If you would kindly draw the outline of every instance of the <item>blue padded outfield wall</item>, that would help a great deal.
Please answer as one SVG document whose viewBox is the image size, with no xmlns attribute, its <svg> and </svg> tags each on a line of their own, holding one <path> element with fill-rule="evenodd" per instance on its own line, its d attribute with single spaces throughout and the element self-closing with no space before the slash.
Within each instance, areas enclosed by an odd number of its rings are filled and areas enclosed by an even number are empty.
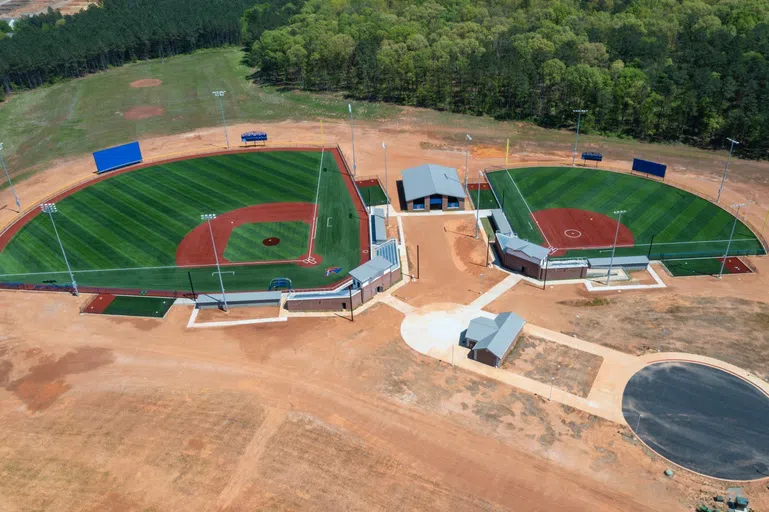
<svg viewBox="0 0 769 512">
<path fill-rule="evenodd" d="M 664 178 L 666 173 L 666 165 L 644 160 L 640 159 L 634 158 L 632 168 L 633 172 L 634 171 L 645 173 Z"/>
<path fill-rule="evenodd" d="M 138 163 L 142 163 L 143 159 L 138 141 L 118 146 L 95 152 L 93 154 L 97 169 L 97 173 L 99 174 Z"/>
</svg>

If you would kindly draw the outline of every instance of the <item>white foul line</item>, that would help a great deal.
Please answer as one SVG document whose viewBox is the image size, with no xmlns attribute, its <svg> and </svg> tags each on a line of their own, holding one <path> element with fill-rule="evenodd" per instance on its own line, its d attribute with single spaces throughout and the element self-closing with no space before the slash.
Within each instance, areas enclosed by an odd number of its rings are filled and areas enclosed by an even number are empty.
<svg viewBox="0 0 769 512">
<path fill-rule="evenodd" d="M 505 170 L 509 178 L 518 192 L 529 212 L 531 217 L 535 222 L 547 245 L 552 248 L 552 246 L 549 242 L 544 232 L 539 224 L 537 220 L 534 216 L 532 211 L 520 190 L 510 174 L 509 170 Z"/>
<path fill-rule="evenodd" d="M 317 222 L 318 202 L 322 172 L 322 168 L 324 157 L 324 153 L 325 149 L 323 146 L 321 153 L 321 157 L 320 161 L 318 178 L 316 190 L 316 194 L 314 204 L 313 224 L 312 231 L 312 235 L 310 238 L 310 244 L 308 254 L 312 254 L 313 247 L 313 243 L 317 233 Z"/>
</svg>

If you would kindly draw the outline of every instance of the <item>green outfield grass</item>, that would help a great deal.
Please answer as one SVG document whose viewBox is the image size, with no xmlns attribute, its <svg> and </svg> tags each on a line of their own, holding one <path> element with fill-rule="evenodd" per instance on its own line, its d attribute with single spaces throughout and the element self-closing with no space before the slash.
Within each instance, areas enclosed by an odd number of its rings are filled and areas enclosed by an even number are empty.
<svg viewBox="0 0 769 512">
<path fill-rule="evenodd" d="M 251 205 L 278 202 L 314 202 L 319 178 L 318 223 L 314 252 L 322 257 L 324 264 L 341 266 L 345 272 L 358 265 L 360 260 L 359 223 L 356 210 L 333 156 L 326 152 L 322 166 L 328 171 L 319 173 L 321 152 L 260 152 L 209 157 L 160 165 L 109 177 L 58 202 L 57 227 L 79 285 L 83 286 L 182 291 L 216 291 L 220 285 L 210 269 L 175 268 L 176 249 L 184 236 L 201 223 L 201 213 L 222 213 Z M 0 282 L 38 284 L 49 280 L 61 285 L 70 281 L 48 216 L 40 214 L 20 230 L 0 254 Z M 273 277 L 290 277 L 296 287 L 314 287 L 329 284 L 333 279 L 325 277 L 324 266 L 302 267 L 292 264 L 268 264 L 251 267 L 236 267 L 233 274 L 224 274 L 225 285 L 232 290 L 266 289 Z"/>
<path fill-rule="evenodd" d="M 387 198 L 385 193 L 379 184 L 375 185 L 365 186 L 358 185 L 362 197 L 367 206 L 379 206 L 387 204 Z"/>
<path fill-rule="evenodd" d="M 102 314 L 125 316 L 163 318 L 173 304 L 174 300 L 161 298 L 142 297 L 117 296 L 107 307 Z"/>
<path fill-rule="evenodd" d="M 231 262 L 245 262 L 287 260 L 298 259 L 307 253 L 310 233 L 310 227 L 306 222 L 298 221 L 294 222 L 269 222 L 244 224 L 234 229 L 224 252 L 224 257 Z M 280 238 L 280 243 L 273 246 L 264 245 L 263 240 L 273 237 Z"/>
<path fill-rule="evenodd" d="M 617 255 L 648 255 L 654 259 L 673 257 L 719 255 L 725 252 L 735 218 L 723 209 L 693 194 L 667 185 L 661 182 L 636 176 L 592 169 L 561 167 L 536 167 L 512 169 L 488 173 L 488 178 L 498 197 L 504 197 L 504 211 L 518 236 L 540 244 L 546 243 L 529 213 L 552 208 L 576 208 L 613 216 L 613 212 L 620 209 L 627 210 L 621 222 L 632 231 L 636 242 L 635 247 L 617 249 Z M 738 222 L 729 254 L 764 254 L 763 248 L 751 231 L 742 222 Z M 565 256 L 607 256 L 606 251 L 601 249 L 569 250 Z"/>
</svg>

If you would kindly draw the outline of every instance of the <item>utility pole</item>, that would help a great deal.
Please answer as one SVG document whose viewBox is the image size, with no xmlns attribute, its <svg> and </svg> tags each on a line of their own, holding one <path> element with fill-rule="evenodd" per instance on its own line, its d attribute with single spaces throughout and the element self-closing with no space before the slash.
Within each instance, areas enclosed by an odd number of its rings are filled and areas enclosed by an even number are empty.
<svg viewBox="0 0 769 512">
<path fill-rule="evenodd" d="M 218 274 L 220 283 L 225 312 L 229 312 L 222 275 L 213 233 L 211 222 L 211 220 L 216 219 L 216 214 L 203 214 L 200 219 L 207 221 L 210 233 L 215 259 Z"/>
<path fill-rule="evenodd" d="M 465 178 L 465 191 L 467 191 L 467 186 L 469 171 L 469 142 L 473 140 L 472 139 L 470 135 L 466 133 L 466 155 Z"/>
<path fill-rule="evenodd" d="M 218 98 L 219 103 L 222 116 L 225 135 L 227 147 L 227 149 L 230 149 L 230 145 L 229 142 L 226 122 L 222 99 L 226 91 L 222 90 L 213 91 L 213 95 Z"/>
<path fill-rule="evenodd" d="M 353 161 L 353 176 L 357 176 L 357 171 L 356 154 L 355 149 L 354 126 L 353 113 L 352 109 L 351 104 L 348 104 L 348 108 L 350 116 L 350 122 L 352 137 Z"/>
<path fill-rule="evenodd" d="M 730 149 L 728 157 L 726 162 L 721 184 L 718 191 L 717 199 L 717 203 L 719 203 L 722 192 L 727 176 L 729 163 L 733 150 L 735 144 L 739 145 L 739 142 L 731 138 L 727 138 L 728 141 L 730 141 Z"/>
<path fill-rule="evenodd" d="M 621 218 L 623 214 L 627 212 L 626 210 L 618 210 L 613 212 L 615 213 L 613 214 L 618 215 L 617 227 L 610 261 L 610 265 L 609 270 L 607 275 L 607 279 L 606 286 L 608 287 L 610 283 L 612 269 L 613 267 L 613 262 L 615 255 L 616 248 L 618 237 L 619 229 L 621 225 Z"/>
<path fill-rule="evenodd" d="M 5 172 L 10 188 L 13 194 L 18 211 L 21 213 L 21 206 L 10 176 L 2 156 L 3 144 L 4 143 L 0 143 L 0 163 L 2 163 L 3 168 Z"/>
<path fill-rule="evenodd" d="M 352 300 L 352 293 L 353 285 L 351 285 L 349 289 L 350 310 L 351 316 L 351 321 L 354 322 L 354 306 Z"/>
<path fill-rule="evenodd" d="M 482 272 L 479 277 L 479 295 L 483 295 L 483 279 L 484 275 Z"/>
<path fill-rule="evenodd" d="M 578 114 L 578 119 L 576 131 L 575 146 L 574 144 L 573 154 L 572 167 L 574 167 L 577 153 L 578 142 L 581 117 L 581 114 L 587 113 L 587 110 L 581 109 L 579 110 L 573 110 L 573 112 Z"/>
<path fill-rule="evenodd" d="M 79 292 L 76 281 L 67 257 L 54 220 L 53 214 L 57 212 L 57 208 L 55 203 L 44 203 L 40 205 L 43 212 L 49 214 L 50 219 L 58 242 L 73 286 L 75 296 L 79 296 Z"/>
<path fill-rule="evenodd" d="M 719 274 L 718 279 L 721 279 L 724 271 L 725 265 L 736 228 L 736 225 L 738 221 L 739 211 L 741 207 L 746 205 L 746 203 L 741 203 L 732 205 L 732 208 L 736 208 L 737 212 L 736 212 L 732 230 L 722 262 Z"/>
<path fill-rule="evenodd" d="M 388 188 L 388 177 L 387 154 L 387 149 L 386 144 L 382 141 L 382 146 L 384 153 L 385 177 L 385 192 L 387 204 L 386 222 L 389 227 L 390 209 L 390 202 Z"/>
<path fill-rule="evenodd" d="M 475 237 L 477 240 L 479 236 L 479 223 L 480 201 L 480 192 L 481 184 L 483 176 L 482 171 L 479 171 L 479 180 L 477 193 L 476 214 Z"/>
</svg>

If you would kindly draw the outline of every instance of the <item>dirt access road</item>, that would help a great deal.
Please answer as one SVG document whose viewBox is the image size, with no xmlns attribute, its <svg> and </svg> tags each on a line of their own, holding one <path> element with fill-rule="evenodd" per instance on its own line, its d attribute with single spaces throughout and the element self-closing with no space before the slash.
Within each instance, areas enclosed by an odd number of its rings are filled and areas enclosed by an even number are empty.
<svg viewBox="0 0 769 512">
<path fill-rule="evenodd" d="M 647 495 L 626 481 L 628 468 L 608 472 L 575 433 L 597 421 L 526 395 L 521 396 L 417 355 L 403 344 L 399 335 L 400 314 L 380 304 L 353 322 L 342 319 L 300 319 L 281 325 L 199 332 L 183 329 L 189 308 L 173 308 L 166 321 L 117 319 L 76 314 L 80 299 L 54 294 L 0 292 L 0 449 L 2 510 L 393 510 L 605 510 L 628 511 L 676 505 L 671 496 Z M 630 475 L 643 475 L 648 485 L 663 491 L 666 483 L 630 458 Z M 616 426 L 600 425 L 601 433 L 629 450 L 636 449 L 616 435 Z M 544 452 L 542 456 L 528 453 L 529 446 Z M 576 470 L 584 464 L 597 470 Z"/>
</svg>

